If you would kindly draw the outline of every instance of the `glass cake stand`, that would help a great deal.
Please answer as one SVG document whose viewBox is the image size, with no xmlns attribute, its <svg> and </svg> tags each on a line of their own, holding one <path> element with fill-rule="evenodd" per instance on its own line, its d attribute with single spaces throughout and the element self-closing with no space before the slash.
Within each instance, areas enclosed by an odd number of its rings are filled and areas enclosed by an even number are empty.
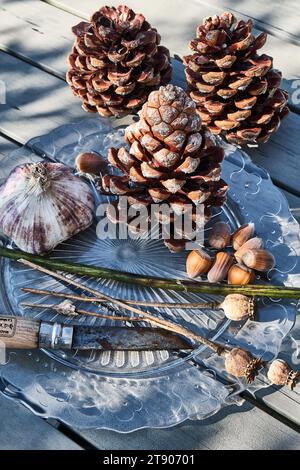
<svg viewBox="0 0 300 470">
<path fill-rule="evenodd" d="M 263 371 L 251 386 L 226 374 L 223 359 L 203 346 L 189 353 L 164 351 L 127 352 L 35 351 L 10 351 L 0 369 L 0 391 L 7 397 L 20 402 L 40 416 L 55 418 L 77 429 L 97 428 L 128 432 L 147 427 L 169 427 L 189 419 L 203 419 L 216 413 L 220 408 L 233 403 L 240 403 L 239 393 L 245 389 L 256 390 L 268 385 Z M 273 185 L 267 172 L 253 164 L 245 152 L 221 141 L 226 153 L 222 176 L 230 187 L 227 204 L 214 213 L 212 220 L 206 227 L 207 233 L 212 223 L 220 219 L 229 222 L 233 230 L 245 222 L 255 222 L 257 235 L 263 238 L 267 249 L 271 250 L 277 261 L 276 267 L 266 275 L 272 284 L 293 286 L 300 285 L 299 257 L 300 253 L 299 227 L 289 211 L 288 203 L 282 193 Z M 169 309 L 152 309 L 155 314 L 170 319 L 212 339 L 243 347 L 266 360 L 270 360 L 278 354 L 283 339 L 290 331 L 295 320 L 297 303 L 288 300 L 260 299 L 258 311 L 258 321 L 232 322 L 226 319 L 221 311 Z M 79 235 L 58 246 L 50 257 L 111 268 L 138 274 L 171 278 L 185 278 L 186 253 L 171 254 L 161 240 L 151 240 L 142 236 L 136 239 L 98 240 L 95 225 Z M 109 121 L 93 117 L 78 123 L 63 126 L 46 135 L 32 139 L 26 146 L 15 151 L 0 163 L 0 184 L 4 181 L 14 166 L 47 158 L 72 166 L 79 152 L 93 150 L 106 156 L 109 146 L 119 147 L 124 144 L 124 126 L 114 127 Z M 31 286 L 61 292 L 74 292 L 72 287 L 9 260 L 0 259 L 1 279 L 0 303 L 2 312 L 28 317 L 89 325 L 118 324 L 122 323 L 91 317 L 63 318 L 49 310 L 27 309 L 20 306 L 22 302 L 37 302 L 36 296 L 21 291 L 21 287 Z M 175 302 L 218 300 L 212 296 L 139 287 L 105 279 L 90 279 L 69 275 L 88 286 L 115 297 L 126 299 Z M 52 303 L 56 301 L 45 296 L 39 302 Z M 78 303 L 79 308 L 89 308 Z M 2 236 L 3 243 L 10 243 Z"/>
</svg>

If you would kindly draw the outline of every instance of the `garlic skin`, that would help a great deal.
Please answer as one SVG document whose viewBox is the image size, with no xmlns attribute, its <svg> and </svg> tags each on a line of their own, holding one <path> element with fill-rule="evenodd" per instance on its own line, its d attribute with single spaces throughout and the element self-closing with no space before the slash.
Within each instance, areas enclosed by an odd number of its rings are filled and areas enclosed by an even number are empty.
<svg viewBox="0 0 300 470">
<path fill-rule="evenodd" d="M 40 162 L 35 164 L 29 163 L 15 168 L 0 189 L 0 226 L 4 234 L 8 237 L 24 252 L 35 254 L 42 254 L 47 253 L 54 249 L 57 245 L 90 226 L 93 220 L 95 206 L 93 194 L 88 185 L 80 178 L 74 175 L 72 169 L 62 164 L 56 163 Z"/>
</svg>

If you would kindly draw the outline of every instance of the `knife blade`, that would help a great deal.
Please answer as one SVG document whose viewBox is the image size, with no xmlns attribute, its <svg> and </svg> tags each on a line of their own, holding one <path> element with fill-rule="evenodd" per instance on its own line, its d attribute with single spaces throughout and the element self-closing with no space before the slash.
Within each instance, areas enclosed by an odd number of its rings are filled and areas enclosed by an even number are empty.
<svg viewBox="0 0 300 470">
<path fill-rule="evenodd" d="M 128 327 L 106 326 L 95 327 L 83 326 L 72 326 L 59 323 L 53 323 L 13 316 L 0 316 L 0 347 L 4 347 L 10 349 L 35 349 L 39 348 L 52 349 L 73 349 L 86 350 L 91 349 L 106 350 L 140 351 L 153 350 L 174 350 L 193 349 L 193 346 L 185 339 L 173 333 L 159 328 L 141 327 L 130 328 Z"/>
</svg>

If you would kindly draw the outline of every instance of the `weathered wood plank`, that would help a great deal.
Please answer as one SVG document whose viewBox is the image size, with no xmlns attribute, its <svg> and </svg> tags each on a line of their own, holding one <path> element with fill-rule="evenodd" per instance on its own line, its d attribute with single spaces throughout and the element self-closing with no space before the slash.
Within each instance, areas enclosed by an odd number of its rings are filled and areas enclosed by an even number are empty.
<svg viewBox="0 0 300 470">
<path fill-rule="evenodd" d="M 271 2 L 262 2 L 261 0 L 245 1 L 236 2 L 235 0 L 213 0 L 209 1 L 201 0 L 189 0 L 187 9 L 192 9 L 195 3 L 198 7 L 198 17 L 201 17 L 229 10 L 246 19 L 250 18 L 254 20 L 256 27 L 282 39 L 300 44 L 300 31 L 299 24 L 300 16 L 298 8 L 299 6 L 297 0 L 290 0 L 286 1 L 274 0 Z M 82 16 L 86 14 L 88 7 L 90 12 L 100 6 L 97 0 L 85 0 L 84 4 L 79 0 L 45 0 L 50 4 L 58 6 L 63 9 L 77 15 Z M 129 0 L 126 4 L 137 4 L 138 0 L 134 2 Z M 205 7 L 210 9 L 209 14 L 204 14 Z M 185 14 L 185 9 L 180 9 L 180 15 Z M 150 9 L 154 2 L 149 2 Z M 173 7 L 174 12 L 178 12 L 177 9 Z M 171 15 L 173 10 L 168 10 Z M 166 2 L 160 2 L 165 4 Z"/>
<path fill-rule="evenodd" d="M 255 163 L 264 167 L 270 174 L 275 182 L 291 192 L 300 195 L 300 132 L 300 116 L 294 113 L 291 113 L 282 123 L 278 131 L 271 138 L 267 143 L 254 148 L 246 148 L 245 150 L 251 157 Z"/>
<path fill-rule="evenodd" d="M 31 138 L 47 132 L 64 123 L 86 118 L 86 114 L 81 108 L 80 104 L 73 97 L 65 82 L 22 61 L 5 53 L 0 52 L 0 78 L 5 82 L 6 88 L 6 104 L 0 104 L 0 131 L 21 143 L 25 143 Z"/>
<path fill-rule="evenodd" d="M 279 388 L 274 386 L 266 389 L 262 389 L 255 393 L 255 397 L 259 400 L 262 400 L 266 405 L 300 426 L 300 384 L 298 383 L 292 392 L 287 387 Z M 295 370 L 299 370 L 299 356 L 300 326 L 300 311 L 299 311 L 293 328 L 289 335 L 284 339 L 279 356 L 280 358 L 285 360 L 290 363 Z M 299 207 L 300 205 L 298 200 L 297 207 Z M 299 218 L 300 220 L 300 214 L 298 214 Z"/>
<path fill-rule="evenodd" d="M 17 0 L 0 5 L 0 11 L 2 23 L 0 34 L 0 48 L 17 54 L 21 57 L 29 59 L 55 74 L 63 78 L 67 69 L 66 58 L 71 48 L 74 38 L 71 32 L 71 26 L 79 21 L 74 15 L 37 0 L 26 0 L 26 9 L 23 0 Z M 173 53 L 182 56 L 189 53 L 188 45 L 189 41 L 194 36 L 196 27 L 203 17 L 221 10 L 214 5 L 201 4 L 190 0 L 187 8 L 183 8 L 184 1 L 180 0 L 171 0 L 148 2 L 143 2 L 142 9 L 140 0 L 128 0 L 127 4 L 137 11 L 142 10 L 147 18 L 159 31 L 162 36 L 162 41 Z M 275 67 L 282 70 L 284 78 L 283 85 L 294 98 L 290 100 L 294 107 L 300 111 L 300 97 L 297 101 L 297 93 L 293 88 L 296 79 L 300 79 L 300 61 L 290 59 L 299 55 L 298 47 L 270 35 L 264 50 L 274 57 Z M 84 2 L 77 0 L 60 0 L 54 2 L 86 18 L 99 7 L 99 2 L 95 0 L 88 0 Z M 117 6 L 120 1 L 112 0 L 110 4 Z M 180 25 L 178 21 L 178 11 L 181 11 Z M 180 26 L 180 34 L 177 33 Z"/>
<path fill-rule="evenodd" d="M 266 2 L 259 0 L 243 1 L 237 2 L 233 0 L 213 0 L 209 2 L 202 0 L 196 0 L 196 2 L 211 6 L 212 4 L 218 8 L 220 12 L 226 11 L 229 9 L 234 12 L 240 17 L 247 19 L 251 18 L 254 22 L 257 28 L 268 32 L 284 40 L 300 44 L 300 30 L 299 25 L 300 21 L 299 4 L 297 0 L 287 0 L 283 1 L 279 0 L 272 0 L 272 2 Z"/>
<path fill-rule="evenodd" d="M 300 426 L 300 384 L 298 383 L 292 392 L 288 387 L 281 387 L 281 388 L 274 386 L 267 388 L 263 388 L 255 393 L 255 397 L 259 400 L 263 401 L 268 407 L 276 411 L 291 421 Z M 294 326 L 289 335 L 283 340 L 279 357 L 287 361 L 295 370 L 299 370 L 299 362 L 298 346 L 300 338 L 300 308 Z M 285 191 L 283 191 L 289 203 L 292 213 L 298 222 L 300 222 L 300 198 L 293 195 Z"/>
<path fill-rule="evenodd" d="M 300 426 L 300 394 L 299 385 L 292 393 L 288 388 L 283 388 L 279 390 L 275 387 L 262 390 L 256 393 L 257 399 L 263 401 L 267 406 L 281 414 Z M 282 357 L 290 360 L 290 351 L 294 350 L 295 341 L 300 337 L 300 317 L 299 315 L 296 324 L 290 336 L 284 340 Z M 160 431 L 163 435 L 163 443 L 167 440 L 170 447 L 175 449 L 178 444 L 186 434 L 186 424 L 184 426 L 172 431 L 173 433 L 165 431 Z M 94 432 L 81 433 L 85 438 L 99 447 L 99 442 L 104 441 L 103 448 L 110 448 L 105 446 L 106 441 L 111 438 L 109 434 L 116 435 L 113 433 L 108 433 L 104 431 Z M 156 445 L 155 434 L 150 431 L 144 431 L 140 433 L 134 433 L 133 436 L 138 440 L 140 448 L 143 448 L 145 442 L 150 439 L 145 448 L 155 448 Z M 287 192 L 284 192 L 290 204 L 291 210 L 300 222 L 300 198 L 297 197 Z M 17 145 L 0 136 L 0 157 L 5 156 L 17 148 Z M 184 438 L 185 449 L 194 449 L 193 445 L 195 440 L 198 449 L 206 448 L 206 442 L 199 441 L 198 437 L 200 430 L 195 437 L 194 442 L 191 436 Z M 20 419 L 23 420 L 23 410 L 19 407 L 15 406 L 12 411 L 16 413 L 20 410 Z M 126 448 L 130 448 L 130 445 L 135 441 L 126 437 Z M 18 444 L 23 448 L 29 448 L 27 443 L 23 440 Z M 114 448 L 118 448 L 118 438 L 113 438 Z M 0 430 L 0 448 L 2 448 L 3 442 Z M 39 448 L 40 443 L 38 441 L 33 448 Z M 36 417 L 37 421 L 36 427 L 39 425 L 40 420 Z M 1 411 L 1 419 L 5 419 Z M 192 426 L 188 424 L 188 430 Z M 157 440 L 161 441 L 160 435 Z M 12 407 L 12 404 L 6 406 Z M 165 448 L 163 444 L 161 448 Z M 284 353 L 286 350 L 288 354 Z"/>
<path fill-rule="evenodd" d="M 0 450 L 81 450 L 81 447 L 42 419 L 34 415 L 22 406 L 5 398 L 0 395 L 0 418 L 1 422 L 0 431 Z"/>
<path fill-rule="evenodd" d="M 78 19 L 73 15 L 55 8 L 45 3 L 38 0 L 26 0 L 26 8 L 24 8 L 24 1 L 20 0 L 11 3 L 4 3 L 0 5 L 1 26 L 0 37 L 0 48 L 4 50 L 18 55 L 22 58 L 31 60 L 46 70 L 64 79 L 67 68 L 66 58 L 72 46 L 73 36 L 71 29 Z"/>
<path fill-rule="evenodd" d="M 147 429 L 121 435 L 113 432 L 100 430 L 79 432 L 83 437 L 100 449 L 123 450 L 131 449 L 158 450 L 202 450 L 206 449 L 219 450 L 246 450 L 277 450 L 300 449 L 300 437 L 298 433 L 257 408 L 253 408 L 249 403 L 245 403 L 240 407 L 232 407 L 222 410 L 215 416 L 200 422 L 189 422 L 170 429 Z"/>
<path fill-rule="evenodd" d="M 19 146 L 16 144 L 1 136 L 0 137 L 0 163 L 1 165 L 1 160 L 4 156 L 5 157 L 11 153 L 9 152 L 11 152 L 17 149 Z"/>
<path fill-rule="evenodd" d="M 0 395 L 0 419 L 1 423 L 0 430 L 0 449 L 5 450 L 78 450 L 82 449 L 75 442 L 67 437 L 44 420 L 34 415 L 22 406 L 12 401 L 7 399 Z M 18 145 L 0 135 L 0 164 L 1 166 L 1 159 L 20 147 Z"/>
</svg>

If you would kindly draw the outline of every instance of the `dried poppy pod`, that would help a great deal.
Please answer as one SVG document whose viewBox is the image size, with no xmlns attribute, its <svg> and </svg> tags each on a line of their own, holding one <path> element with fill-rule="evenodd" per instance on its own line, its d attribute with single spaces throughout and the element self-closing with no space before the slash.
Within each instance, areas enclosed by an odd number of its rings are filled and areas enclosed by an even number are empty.
<svg viewBox="0 0 300 470">
<path fill-rule="evenodd" d="M 153 204 L 161 204 L 168 209 L 167 213 L 154 212 L 154 218 L 161 226 L 170 225 L 170 233 L 164 243 L 172 251 L 183 251 L 186 241 L 193 240 L 197 237 L 197 230 L 202 230 L 204 223 L 210 218 L 212 206 L 222 206 L 225 200 L 228 187 L 221 177 L 221 166 L 224 156 L 223 148 L 215 145 L 213 137 L 203 126 L 194 102 L 181 88 L 173 85 L 168 85 L 150 93 L 139 114 L 140 119 L 126 128 L 125 138 L 129 146 L 128 150 L 124 147 L 119 149 L 111 148 L 108 153 L 109 163 L 122 172 L 123 176 L 104 175 L 102 183 L 105 190 L 117 195 L 129 195 L 128 204 L 131 206 L 140 202 L 149 207 Z M 199 266 L 192 266 L 190 274 L 194 276 L 200 275 Z M 175 223 L 179 220 L 180 227 Z"/>
<path fill-rule="evenodd" d="M 117 7 L 103 7 L 92 15 L 89 22 L 82 21 L 71 29 L 76 37 L 72 51 L 68 58 L 69 68 L 66 78 L 74 94 L 82 100 L 84 110 L 91 112 L 98 112 L 102 117 L 113 116 L 119 117 L 128 114 L 137 109 L 146 101 L 149 93 L 160 85 L 167 84 L 171 79 L 171 72 L 170 55 L 168 49 L 160 45 L 160 34 L 147 22 L 142 14 L 138 14 L 125 5 Z"/>
<path fill-rule="evenodd" d="M 263 364 L 262 360 L 254 357 L 251 353 L 241 348 L 234 348 L 231 350 L 225 352 L 225 368 L 228 373 L 236 377 L 245 377 L 248 383 L 253 382 L 260 368 Z"/>
<path fill-rule="evenodd" d="M 269 380 L 272 384 L 281 386 L 288 385 L 292 390 L 295 386 L 300 376 L 300 372 L 294 371 L 285 360 L 277 359 L 272 361 L 269 367 L 267 375 Z"/>
<path fill-rule="evenodd" d="M 265 45 L 267 33 L 262 33 L 255 37 L 253 33 L 253 24 L 251 20 L 246 21 L 242 20 L 237 21 L 231 13 L 226 12 L 219 16 L 206 17 L 197 29 L 197 37 L 190 42 L 190 49 L 194 52 L 184 58 L 186 77 L 191 97 L 196 102 L 198 111 L 204 122 L 213 133 L 217 135 L 221 134 L 230 142 L 238 145 L 263 143 L 267 141 L 272 133 L 277 130 L 282 119 L 287 116 L 288 112 L 287 104 L 288 94 L 279 88 L 281 81 L 281 73 L 273 68 L 273 59 L 265 54 L 260 55 L 257 51 Z"/>
<path fill-rule="evenodd" d="M 244 295 L 240 294 L 230 294 L 225 297 L 223 301 L 219 306 L 219 308 L 223 309 L 225 316 L 231 320 L 236 321 L 240 321 L 248 319 L 248 318 L 253 319 L 255 318 L 255 308 L 256 306 L 254 297 L 248 297 Z"/>
</svg>

